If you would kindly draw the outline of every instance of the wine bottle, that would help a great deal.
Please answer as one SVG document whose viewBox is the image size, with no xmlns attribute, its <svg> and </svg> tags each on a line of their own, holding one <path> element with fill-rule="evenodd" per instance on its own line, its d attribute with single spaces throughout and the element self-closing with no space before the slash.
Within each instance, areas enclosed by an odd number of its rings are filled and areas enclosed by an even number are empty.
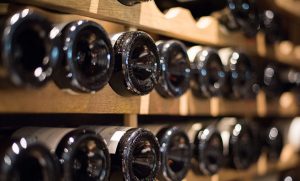
<svg viewBox="0 0 300 181">
<path fill-rule="evenodd" d="M 184 131 L 178 127 L 174 126 L 160 125 L 145 125 L 142 127 L 152 132 L 157 137 L 160 144 L 161 162 L 161 167 L 157 179 L 161 181 L 168 181 L 170 180 L 175 181 L 179 181 L 183 180 L 187 173 L 190 167 L 191 155 L 191 147 L 190 142 L 188 137 Z"/>
<path fill-rule="evenodd" d="M 110 159 L 108 150 L 104 141 L 101 137 L 91 130 L 85 129 L 61 128 L 49 128 L 45 127 L 41 128 L 35 127 L 27 127 L 17 130 L 13 135 L 13 137 L 18 138 L 24 137 L 29 139 L 36 140 L 45 144 L 50 148 L 51 152 L 55 153 L 59 160 L 63 174 L 63 180 L 68 181 L 80 181 L 84 180 L 95 181 L 105 181 L 108 179 L 110 168 Z"/>
<path fill-rule="evenodd" d="M 296 87 L 296 86 L 300 84 L 300 72 L 295 69 L 287 67 L 288 66 L 281 65 L 274 63 L 268 63 L 265 67 L 264 69 L 262 86 L 267 93 L 267 96 L 272 97 L 273 95 L 278 96 L 284 92 L 289 91 Z"/>
<path fill-rule="evenodd" d="M 159 78 L 158 83 L 155 88 L 158 93 L 163 97 L 167 98 L 171 98 L 178 97 L 184 94 L 188 90 L 190 83 L 190 62 L 187 53 L 186 48 L 184 44 L 178 41 L 174 40 L 170 40 L 168 41 L 161 41 L 157 42 L 157 46 L 159 51 L 160 57 L 160 62 L 161 70 Z"/>
<path fill-rule="evenodd" d="M 264 11 L 260 13 L 260 23 L 261 29 L 265 34 L 266 43 L 270 44 L 274 44 L 274 43 L 282 40 L 286 38 L 286 32 L 284 31 L 280 16 L 275 12 L 271 10 L 264 10 Z"/>
<path fill-rule="evenodd" d="M 108 149 L 111 156 L 111 169 L 110 180 L 138 181 L 143 180 L 154 180 L 158 172 L 160 165 L 160 159 L 159 144 L 156 137 L 150 132 L 141 128 L 122 127 L 110 126 L 94 126 L 88 128 L 93 130 L 104 138 L 107 144 Z"/>
<path fill-rule="evenodd" d="M 0 146 L 0 157 L 1 161 L 0 170 L 0 181 L 29 181 L 56 181 L 60 179 L 59 175 L 60 175 L 59 171 L 58 162 L 50 152 L 47 147 L 42 144 L 28 140 L 24 138 L 16 139 L 11 139 L 7 138 L 2 140 Z"/>
<path fill-rule="evenodd" d="M 112 47 L 110 40 L 106 32 L 102 27 L 102 26 L 92 21 L 84 20 L 80 20 L 71 22 L 64 27 L 58 37 L 61 41 L 63 48 L 63 53 L 62 58 L 55 70 L 53 77 L 55 82 L 60 88 L 70 90 L 77 92 L 92 93 L 98 91 L 107 84 L 113 71 L 114 63 L 114 59 Z"/>
<path fill-rule="evenodd" d="M 0 65 L 1 73 L 0 78 L 2 87 L 32 87 L 37 88 L 46 84 L 49 80 L 59 56 L 59 49 L 53 43 L 50 33 L 52 29 L 51 23 L 39 12 L 35 10 L 26 8 L 1 19 L 1 48 L 0 55 L 1 53 Z"/>
<path fill-rule="evenodd" d="M 251 62 L 251 59 L 245 54 L 241 52 L 233 50 L 229 48 L 219 49 L 219 55 L 225 67 L 225 69 L 227 73 L 227 82 L 225 90 L 227 97 L 236 98 L 243 98 L 252 97 L 252 95 L 257 93 L 254 91 L 258 91 L 255 88 L 256 78 L 253 71 L 253 66 Z"/>
<path fill-rule="evenodd" d="M 216 128 L 215 122 L 211 120 L 212 121 L 201 121 L 189 123 L 182 125 L 183 128 L 187 133 L 191 142 L 193 154 L 192 161 L 192 168 L 193 172 L 199 175 L 213 175 L 217 173 L 223 165 L 223 143 L 220 134 Z"/>
<path fill-rule="evenodd" d="M 271 125 L 273 126 L 268 126 L 267 128 L 263 129 L 265 131 L 261 132 L 261 139 L 263 142 L 263 148 L 266 153 L 269 160 L 273 161 L 277 161 L 280 157 L 284 145 L 283 136 L 281 131 L 277 126 Z"/>
<path fill-rule="evenodd" d="M 191 87 L 193 94 L 197 97 L 204 97 L 208 98 L 216 96 L 221 96 L 225 93 L 226 79 L 226 74 L 225 69 L 218 54 L 216 50 L 210 48 L 199 46 L 193 46 L 188 51 L 189 58 L 191 62 L 191 69 L 192 74 L 191 83 Z"/>
<path fill-rule="evenodd" d="M 110 80 L 110 85 L 114 91 L 120 95 L 125 96 L 143 95 L 147 94 L 153 90 L 158 81 L 160 73 L 160 61 L 159 57 L 158 50 L 153 40 L 147 33 L 139 31 L 132 31 L 130 32 L 119 33 L 112 36 L 112 42 L 114 49 L 115 63 L 114 72 Z"/>
<path fill-rule="evenodd" d="M 158 8 L 163 12 L 171 8 L 178 7 L 189 9 L 194 18 L 197 19 L 203 16 L 207 16 L 211 14 L 212 12 L 220 10 L 226 7 L 227 3 L 227 1 L 225 0 L 155 0 L 155 2 Z"/>
<path fill-rule="evenodd" d="M 256 0 L 227 0 L 228 2 L 228 8 L 239 26 L 240 26 L 242 30 L 247 37 L 254 37 L 260 29 L 259 16 L 258 8 Z"/>
<path fill-rule="evenodd" d="M 225 159 L 226 159 L 225 163 L 226 167 L 237 169 L 245 169 L 249 168 L 252 164 L 255 156 L 255 150 L 253 146 L 255 144 L 254 139 L 253 133 L 251 129 L 246 122 L 246 121 L 235 118 L 227 117 L 221 119 L 217 126 L 222 138 L 223 142 Z"/>
<path fill-rule="evenodd" d="M 150 0 L 117 0 L 124 5 L 131 6 L 132 6 L 139 3 L 148 1 Z"/>
</svg>

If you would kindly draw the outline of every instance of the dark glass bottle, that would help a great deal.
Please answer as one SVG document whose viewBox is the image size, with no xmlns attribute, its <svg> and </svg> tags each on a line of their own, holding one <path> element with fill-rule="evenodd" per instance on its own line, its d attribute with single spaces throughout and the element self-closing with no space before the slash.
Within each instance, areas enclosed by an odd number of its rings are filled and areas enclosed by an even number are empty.
<svg viewBox="0 0 300 181">
<path fill-rule="evenodd" d="M 255 159 L 254 160 L 255 154 L 255 148 L 252 146 L 255 145 L 253 133 L 251 129 L 244 120 L 239 120 L 236 118 L 222 118 L 218 124 L 217 127 L 221 135 L 223 141 L 224 149 L 224 153 L 226 161 L 225 162 L 226 167 L 237 169 L 246 169 L 250 167 Z"/>
<path fill-rule="evenodd" d="M 199 121 L 196 123 L 188 123 L 182 126 L 187 133 L 190 139 L 192 147 L 193 152 L 192 163 L 192 169 L 196 174 L 201 175 L 211 175 L 215 174 L 220 170 L 223 165 L 223 143 L 220 134 L 216 128 L 215 122 L 209 121 Z"/>
<path fill-rule="evenodd" d="M 119 2 L 123 4 L 128 6 L 132 6 L 139 3 L 148 1 L 150 0 L 118 0 Z"/>
<path fill-rule="evenodd" d="M 191 147 L 190 142 L 188 137 L 184 131 L 178 127 L 174 126 L 154 125 L 146 125 L 142 127 L 147 129 L 156 135 L 160 144 L 161 160 L 161 168 L 159 173 L 157 179 L 161 181 L 168 181 L 170 180 L 175 181 L 179 181 L 183 180 L 187 173 L 190 167 L 191 155 Z"/>
<path fill-rule="evenodd" d="M 110 180 L 138 181 L 147 180 L 154 180 L 159 170 L 160 164 L 160 159 L 159 144 L 156 137 L 152 133 L 141 128 L 121 127 L 112 126 L 106 127 L 101 127 L 95 126 L 89 128 L 94 130 L 98 134 L 102 136 L 105 140 L 107 144 L 109 152 L 111 156 L 112 167 L 111 169 Z"/>
<path fill-rule="evenodd" d="M 264 11 L 260 13 L 260 23 L 261 29 L 265 34 L 266 42 L 270 44 L 280 41 L 286 38 L 286 34 L 283 27 L 280 16 L 275 12 L 271 10 L 264 10 Z"/>
<path fill-rule="evenodd" d="M 267 154 L 268 159 L 272 161 L 277 161 L 279 158 L 281 154 L 284 144 L 283 136 L 280 129 L 275 126 L 270 126 L 265 129 L 264 130 L 261 135 L 261 139 L 263 142 L 263 146 L 264 150 Z"/>
<path fill-rule="evenodd" d="M 240 26 L 246 36 L 250 37 L 254 37 L 256 35 L 260 28 L 259 18 L 258 7 L 256 3 L 256 0 L 227 0 L 228 2 L 228 8 L 239 26 Z"/>
<path fill-rule="evenodd" d="M 97 91 L 104 87 L 108 82 L 113 71 L 114 61 L 112 46 L 109 38 L 102 26 L 94 22 L 85 20 L 80 20 L 69 23 L 65 26 L 58 37 L 61 41 L 63 52 L 62 58 L 54 72 L 53 79 L 60 88 L 72 90 L 76 92 L 81 92 L 92 93 Z"/>
<path fill-rule="evenodd" d="M 269 97 L 273 95 L 278 96 L 284 92 L 289 91 L 296 87 L 296 86 L 300 84 L 300 72 L 295 69 L 287 67 L 288 66 L 281 65 L 274 63 L 270 63 L 265 66 L 263 74 L 263 79 L 262 86 L 267 93 L 267 97 L 268 95 Z"/>
<path fill-rule="evenodd" d="M 219 49 L 219 55 L 225 67 L 225 69 L 227 73 L 227 82 L 225 90 L 227 97 L 236 98 L 243 98 L 252 97 L 251 93 L 252 94 L 254 94 L 258 92 L 255 88 L 256 84 L 256 78 L 253 70 L 253 66 L 251 62 L 251 59 L 245 54 L 241 52 L 237 51 L 233 51 L 233 50 L 229 48 Z"/>
<path fill-rule="evenodd" d="M 182 7 L 190 10 L 194 18 L 197 19 L 203 16 L 207 16 L 211 14 L 212 12 L 220 10 L 226 7 L 227 3 L 227 1 L 225 0 L 155 0 L 155 2 L 158 8 L 163 12 L 171 8 L 178 7 Z"/>
<path fill-rule="evenodd" d="M 13 134 L 13 137 L 24 137 L 42 142 L 48 146 L 52 152 L 56 154 L 59 160 L 63 174 L 63 180 L 68 181 L 104 181 L 108 180 L 109 173 L 110 169 L 110 159 L 108 150 L 104 141 L 101 137 L 91 130 L 85 129 L 57 128 L 45 128 L 29 127 L 25 127 L 18 130 Z"/>
<path fill-rule="evenodd" d="M 59 57 L 59 52 L 58 47 L 54 46 L 52 40 L 49 35 L 52 28 L 51 24 L 40 12 L 30 9 L 24 9 L 6 17 L 2 17 L 1 22 L 1 51 L 0 68 L 1 73 L 0 78 L 1 82 L 1 86 L 5 87 L 9 86 L 26 87 L 41 87 L 47 83 L 53 71 L 53 69 Z"/>
<path fill-rule="evenodd" d="M 147 94 L 153 90 L 158 81 L 160 73 L 160 61 L 159 57 L 158 50 L 153 40 L 147 33 L 139 31 L 133 31 L 131 32 L 126 32 L 117 34 L 112 37 L 112 42 L 114 46 L 115 60 L 115 65 L 114 72 L 110 80 L 110 85 L 114 91 L 120 95 L 124 96 L 143 95 Z"/>
<path fill-rule="evenodd" d="M 0 167 L 0 180 L 3 181 L 39 181 L 56 181 L 60 179 L 59 174 L 59 166 L 57 161 L 50 152 L 45 146 L 37 142 L 33 142 L 24 138 L 16 139 L 9 139 L 1 140 L 0 149 L 0 156 L 1 160 Z"/>
<path fill-rule="evenodd" d="M 155 88 L 158 93 L 162 96 L 166 98 L 171 98 L 178 97 L 184 94 L 188 90 L 190 82 L 190 62 L 187 53 L 186 48 L 184 44 L 178 41 L 174 40 L 170 40 L 165 42 L 161 41 L 157 42 L 157 44 L 160 56 L 160 61 L 161 71 L 158 83 Z"/>
<path fill-rule="evenodd" d="M 196 46 L 189 48 L 188 53 L 191 63 L 192 74 L 191 85 L 192 91 L 195 96 L 200 97 L 204 97 L 208 98 L 216 96 L 221 96 L 225 93 L 226 78 L 226 74 L 225 69 L 220 58 L 218 54 L 214 49 L 199 46 Z"/>
</svg>

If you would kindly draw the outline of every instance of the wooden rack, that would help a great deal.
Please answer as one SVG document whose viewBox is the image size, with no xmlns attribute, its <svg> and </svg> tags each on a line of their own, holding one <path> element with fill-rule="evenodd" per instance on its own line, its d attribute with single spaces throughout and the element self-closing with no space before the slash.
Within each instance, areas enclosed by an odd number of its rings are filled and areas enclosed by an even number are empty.
<svg viewBox="0 0 300 181">
<path fill-rule="evenodd" d="M 0 89 L 0 113 L 69 113 L 124 114 L 124 125 L 138 127 L 138 115 L 165 115 L 184 116 L 188 115 L 197 116 L 244 116 L 248 117 L 283 116 L 295 116 L 300 114 L 300 108 L 294 94 L 289 92 L 284 94 L 279 98 L 271 101 L 267 99 L 264 92 L 260 92 L 255 99 L 243 100 L 229 100 L 221 98 L 201 99 L 195 98 L 190 91 L 176 99 L 164 99 L 154 90 L 148 95 L 140 97 L 123 97 L 116 94 L 108 85 L 95 94 L 71 94 L 57 88 L 52 82 L 45 87 L 37 90 L 30 89 L 22 90 L 13 89 L 8 90 Z M 281 42 L 268 47 L 264 41 L 264 34 L 260 33 L 253 39 L 246 39 L 241 32 L 228 32 L 221 26 L 215 17 L 204 17 L 196 21 L 187 10 L 180 8 L 174 8 L 164 14 L 160 12 L 153 1 L 130 7 L 122 5 L 116 0 L 16 0 L 12 0 L 8 2 L 16 2 L 22 4 L 0 4 L 0 13 L 6 13 L 24 7 L 39 7 L 54 11 L 41 12 L 56 24 L 65 23 L 72 20 L 89 19 L 100 23 L 111 34 L 134 28 L 146 31 L 158 37 L 165 36 L 199 44 L 220 47 L 234 47 L 243 49 L 250 54 L 274 60 L 300 68 L 300 45 L 295 45 L 289 41 Z M 206 177 L 196 176 L 191 172 L 184 181 L 194 181 L 198 180 L 209 181 L 250 180 L 256 175 L 263 175 L 269 172 L 282 170 L 290 168 L 300 163 L 300 158 L 292 149 L 287 146 L 282 157 L 278 163 L 269 163 L 263 155 L 259 162 L 248 170 L 244 171 L 223 170 L 217 175 Z M 282 5 L 283 0 L 274 1 L 282 8 L 299 17 L 299 15 L 295 8 Z"/>
</svg>

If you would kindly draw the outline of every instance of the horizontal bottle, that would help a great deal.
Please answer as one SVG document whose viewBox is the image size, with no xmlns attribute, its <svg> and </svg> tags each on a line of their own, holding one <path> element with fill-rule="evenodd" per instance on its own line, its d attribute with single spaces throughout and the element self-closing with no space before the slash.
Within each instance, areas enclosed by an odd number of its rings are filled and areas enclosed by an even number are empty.
<svg viewBox="0 0 300 181">
<path fill-rule="evenodd" d="M 1 18 L 1 47 L 0 68 L 1 76 L 0 74 L 1 87 L 32 87 L 37 88 L 46 84 L 52 75 L 53 69 L 59 57 L 59 47 L 56 47 L 55 42 L 50 36 L 52 28 L 51 23 L 45 18 L 41 12 L 31 9 L 24 9 Z"/>
<path fill-rule="evenodd" d="M 297 70 L 283 65 L 281 65 L 274 63 L 268 63 L 264 68 L 263 72 L 262 85 L 262 86 L 267 93 L 267 96 L 270 97 L 274 96 L 278 96 L 284 92 L 289 91 L 295 88 L 300 84 L 300 71 Z"/>
<path fill-rule="evenodd" d="M 197 19 L 203 16 L 207 16 L 211 14 L 212 12 L 220 10 L 226 7 L 227 3 L 227 1 L 225 0 L 155 0 L 155 2 L 158 8 L 163 12 L 171 8 L 178 7 L 189 9 L 194 18 Z"/>
<path fill-rule="evenodd" d="M 246 169 L 250 167 L 255 159 L 255 155 L 256 149 L 252 146 L 256 144 L 255 143 L 253 133 L 251 129 L 245 121 L 235 118 L 230 117 L 226 117 L 221 119 L 218 124 L 217 127 L 221 135 L 223 141 L 225 160 L 226 158 L 225 165 L 227 167 L 237 169 Z"/>
<path fill-rule="evenodd" d="M 103 88 L 108 82 L 112 74 L 114 66 L 114 58 L 112 46 L 109 38 L 106 32 L 101 25 L 95 22 L 86 20 L 77 20 L 69 23 L 63 27 L 59 26 L 56 27 L 56 39 L 59 39 L 62 51 L 62 56 L 54 71 L 53 78 L 55 82 L 60 88 L 77 92 L 89 93 L 93 93 Z"/>
<path fill-rule="evenodd" d="M 276 42 L 283 40 L 287 38 L 287 36 L 282 24 L 282 20 L 279 14 L 271 10 L 264 10 L 264 11 L 260 13 L 260 22 L 261 30 L 264 32 L 265 36 L 266 43 L 270 44 L 274 44 Z"/>
<path fill-rule="evenodd" d="M 174 126 L 162 125 L 143 125 L 142 127 L 152 132 L 157 137 L 160 144 L 161 162 L 161 166 L 160 171 L 157 178 L 160 181 L 180 181 L 184 179 L 190 167 L 191 155 L 192 152 L 190 142 L 188 137 L 184 131 L 178 127 Z"/>
<path fill-rule="evenodd" d="M 208 98 L 216 96 L 221 96 L 225 93 L 226 79 L 226 74 L 225 69 L 219 56 L 217 51 L 213 49 L 205 47 L 199 46 L 193 46 L 188 51 L 189 58 L 191 62 L 191 70 L 192 74 L 191 83 L 191 88 L 194 95 L 198 97 L 204 97 Z"/>
<path fill-rule="evenodd" d="M 225 90 L 227 97 L 236 98 L 250 98 L 255 96 L 258 92 L 259 87 L 257 83 L 256 76 L 254 73 L 254 70 L 250 57 L 243 53 L 238 51 L 236 51 L 230 48 L 219 49 L 219 55 L 225 68 L 227 76 L 227 85 L 225 89 Z"/>
<path fill-rule="evenodd" d="M 110 180 L 122 180 L 129 181 L 150 180 L 154 180 L 159 170 L 160 164 L 160 159 L 159 144 L 156 137 L 150 132 L 146 130 L 139 128 L 124 127 L 108 126 L 88 126 L 89 129 L 93 129 L 96 133 L 102 136 L 106 142 L 109 152 L 111 156 L 111 169 Z"/>
<path fill-rule="evenodd" d="M 188 57 L 186 48 L 184 44 L 178 41 L 174 40 L 167 41 L 159 41 L 156 43 L 159 51 L 160 57 L 160 62 L 161 70 L 159 78 L 158 83 L 155 88 L 158 93 L 162 96 L 166 98 L 171 98 L 178 97 L 184 94 L 188 90 L 190 83 L 191 71 L 190 66 L 190 62 Z"/>
<path fill-rule="evenodd" d="M 12 136 L 16 138 L 21 138 L 23 137 L 41 142 L 48 146 L 50 148 L 51 152 L 55 153 L 59 160 L 63 174 L 63 180 L 68 181 L 79 181 L 83 180 L 96 181 L 105 181 L 108 179 L 110 168 L 110 159 L 107 147 L 103 139 L 93 131 L 85 129 L 61 128 L 48 128 L 30 127 L 26 127 L 18 130 Z"/>
<path fill-rule="evenodd" d="M 284 144 L 283 136 L 281 130 L 275 125 L 267 125 L 269 126 L 264 126 L 261 130 L 261 137 L 263 148 L 263 149 L 266 153 L 269 160 L 273 161 L 277 161 L 280 157 Z"/>
<path fill-rule="evenodd" d="M 29 181 L 56 181 L 60 179 L 59 166 L 57 161 L 47 148 L 42 144 L 24 138 L 16 139 L 11 139 L 7 138 L 1 141 L 0 148 L 0 181 Z"/>
<path fill-rule="evenodd" d="M 201 175 L 214 175 L 220 170 L 223 165 L 223 143 L 220 134 L 216 128 L 216 123 L 212 120 L 206 121 L 190 122 L 180 126 L 187 132 L 187 133 L 191 142 L 193 152 L 192 163 L 192 169 L 196 174 Z"/>
<path fill-rule="evenodd" d="M 130 32 L 126 32 L 120 33 L 113 35 L 111 39 L 113 44 L 115 60 L 115 64 L 114 71 L 111 78 L 109 82 L 113 90 L 120 95 L 124 96 L 128 96 L 143 95 L 150 93 L 154 88 L 158 81 L 160 73 L 160 62 L 158 50 L 153 40 L 147 33 L 140 31 L 132 31 Z"/>
<path fill-rule="evenodd" d="M 124 5 L 131 6 L 132 6 L 139 3 L 148 1 L 150 0 L 117 0 Z"/>
<path fill-rule="evenodd" d="M 260 28 L 259 15 L 258 6 L 256 0 L 228 0 L 228 8 L 235 20 L 242 30 L 247 37 L 255 37 Z"/>
</svg>

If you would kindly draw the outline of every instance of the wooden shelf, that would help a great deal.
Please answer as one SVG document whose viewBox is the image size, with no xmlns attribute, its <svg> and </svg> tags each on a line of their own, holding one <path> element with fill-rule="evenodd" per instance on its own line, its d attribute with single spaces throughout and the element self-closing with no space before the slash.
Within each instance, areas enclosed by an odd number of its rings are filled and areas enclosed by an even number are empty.
<svg viewBox="0 0 300 181">
<path fill-rule="evenodd" d="M 108 85 L 103 89 L 95 94 L 82 94 L 74 95 L 63 91 L 57 88 L 54 84 L 50 83 L 49 85 L 44 88 L 37 90 L 30 89 L 26 90 L 22 89 L 18 90 L 5 90 L 1 89 L 0 92 L 1 101 L 0 106 L 0 112 L 5 113 L 121 113 L 119 114 L 126 113 L 133 113 L 137 114 L 140 110 L 140 97 L 124 97 L 118 96 Z"/>
<path fill-rule="evenodd" d="M 299 18 L 300 16 L 300 1 L 294 0 L 275 0 L 275 2 L 276 6 L 295 16 Z"/>
<path fill-rule="evenodd" d="M 257 103 L 258 115 L 263 117 L 264 116 L 270 115 L 277 116 L 296 116 L 300 113 L 299 110 L 299 104 L 297 103 L 297 99 L 293 93 L 291 92 L 286 92 L 282 94 L 279 98 L 275 98 L 269 99 L 266 97 L 265 93 L 261 91 L 258 95 L 257 98 Z"/>
<path fill-rule="evenodd" d="M 296 116 L 299 112 L 300 108 L 293 93 L 288 92 L 283 94 L 279 99 L 268 100 L 263 92 L 259 94 L 256 100 L 230 100 L 221 98 L 201 99 L 194 97 L 190 91 L 179 98 L 171 99 L 162 98 L 154 89 L 149 95 L 143 96 L 122 97 L 116 94 L 108 84 L 101 90 L 94 94 L 76 94 L 61 90 L 54 85 L 51 81 L 46 87 L 39 89 L 15 89 L 11 90 L 0 89 L 0 95 L 1 99 L 0 106 L 0 113 L 85 113 L 108 114 L 121 114 L 164 115 L 179 115 L 183 116 L 187 115 L 204 116 L 246 116 L 246 117 L 275 115 L 280 116 Z"/>
<path fill-rule="evenodd" d="M 131 7 L 125 6 L 121 4 L 116 0 L 109 1 L 105 0 L 84 0 L 86 1 L 68 0 L 64 1 L 58 0 L 14 0 L 14 2 L 37 6 L 65 13 L 70 13 L 125 25 L 133 27 L 156 34 L 163 35 L 174 38 L 196 43 L 220 47 L 227 47 L 225 46 L 235 47 L 244 50 L 248 53 L 253 55 L 257 55 L 295 66 L 300 67 L 300 45 L 295 45 L 288 41 L 269 46 L 268 47 L 259 34 L 257 38 L 250 39 L 245 37 L 242 32 L 229 32 L 220 24 L 216 18 L 211 16 L 207 17 L 203 17 L 196 21 L 188 10 L 181 8 L 173 8 L 164 14 L 157 8 L 154 1 L 145 2 Z"/>
</svg>

